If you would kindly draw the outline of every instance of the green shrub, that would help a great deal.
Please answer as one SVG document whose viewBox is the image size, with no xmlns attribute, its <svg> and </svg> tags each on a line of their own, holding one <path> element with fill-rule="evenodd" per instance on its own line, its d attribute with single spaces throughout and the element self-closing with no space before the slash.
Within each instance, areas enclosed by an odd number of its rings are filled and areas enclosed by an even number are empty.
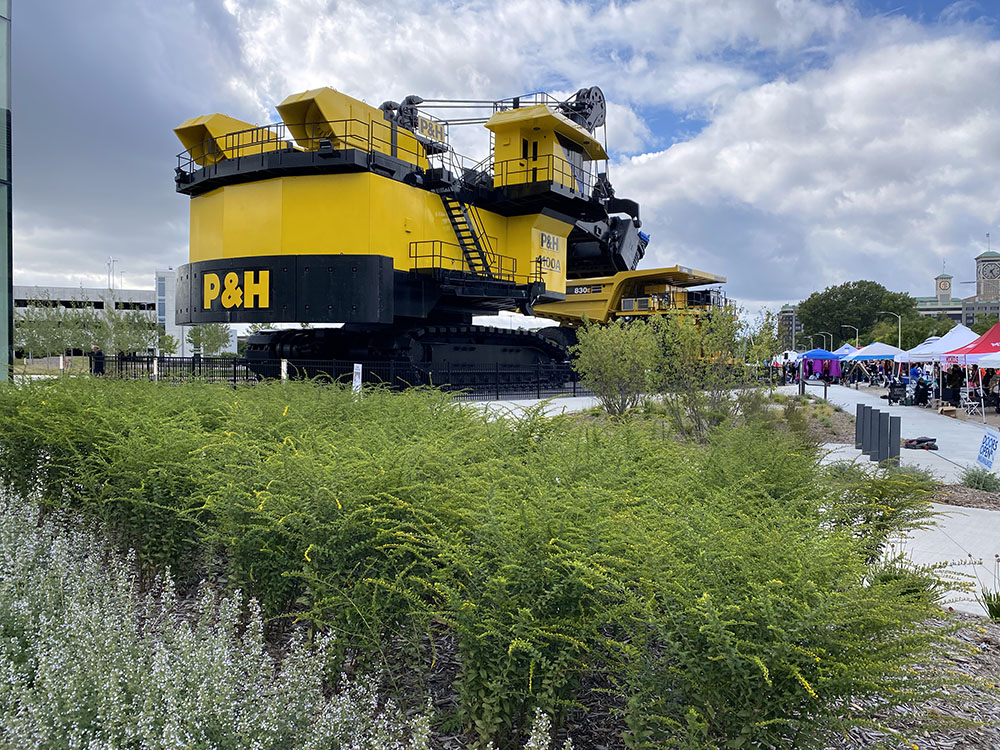
<svg viewBox="0 0 1000 750">
<path fill-rule="evenodd" d="M 584 385 L 592 391 L 606 411 L 613 416 L 620 416 L 639 405 L 655 388 L 654 372 L 658 359 L 657 336 L 653 328 L 642 321 L 629 322 L 623 319 L 617 319 L 606 325 L 586 325 L 578 330 L 579 343 L 571 348 L 574 355 L 573 366 Z"/>
<path fill-rule="evenodd" d="M 330 657 L 383 666 L 400 685 L 405 671 L 432 671 L 440 649 L 457 648 L 458 673 L 452 685 L 460 719 L 479 746 L 492 740 L 508 747 L 527 737 L 534 710 L 559 718 L 595 703 L 612 704 L 629 747 L 789 746 L 822 747 L 827 731 L 874 720 L 859 698 L 876 697 L 882 709 L 932 691 L 934 679 L 904 669 L 929 655 L 938 636 L 918 626 L 935 611 L 931 596 L 915 595 L 914 584 L 871 572 L 891 537 L 930 518 L 923 488 L 910 476 L 821 468 L 813 445 L 762 420 L 708 434 L 700 445 L 666 439 L 661 420 L 546 418 L 537 410 L 520 419 L 488 416 L 433 391 L 386 392 L 297 383 L 267 383 L 241 389 L 143 384 L 63 381 L 0 390 L 0 475 L 7 487 L 106 521 L 129 544 L 138 544 L 145 566 L 217 554 L 231 583 L 258 598 L 268 616 L 282 616 L 335 635 Z"/>
<path fill-rule="evenodd" d="M 988 469 L 978 466 L 964 468 L 959 482 L 964 486 L 971 488 L 992 492 L 1000 492 L 1000 476 L 998 476 Z"/>
</svg>

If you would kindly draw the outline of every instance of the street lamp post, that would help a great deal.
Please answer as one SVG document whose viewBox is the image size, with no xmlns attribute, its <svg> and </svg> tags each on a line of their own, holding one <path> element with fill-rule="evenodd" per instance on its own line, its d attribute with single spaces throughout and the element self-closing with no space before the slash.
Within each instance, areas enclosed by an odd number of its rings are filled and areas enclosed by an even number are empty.
<svg viewBox="0 0 1000 750">
<path fill-rule="evenodd" d="M 826 347 L 826 341 L 825 336 L 828 335 L 830 336 L 830 345 L 827 349 L 828 351 L 832 351 L 833 334 L 829 332 L 821 331 L 816 332 L 824 336 L 824 347 Z"/>
<path fill-rule="evenodd" d="M 860 348 L 858 347 L 859 339 L 859 329 L 855 326 L 847 324 L 841 324 L 841 328 L 850 328 L 854 330 L 856 339 L 855 348 Z"/>
<path fill-rule="evenodd" d="M 878 314 L 890 314 L 896 316 L 898 321 L 898 332 L 897 347 L 901 350 L 901 315 L 890 311 L 878 311 L 877 315 Z"/>
<path fill-rule="evenodd" d="M 813 344 L 814 335 L 810 335 L 802 334 L 803 338 L 808 338 L 810 341 L 810 349 L 814 348 L 814 342 Z"/>
</svg>

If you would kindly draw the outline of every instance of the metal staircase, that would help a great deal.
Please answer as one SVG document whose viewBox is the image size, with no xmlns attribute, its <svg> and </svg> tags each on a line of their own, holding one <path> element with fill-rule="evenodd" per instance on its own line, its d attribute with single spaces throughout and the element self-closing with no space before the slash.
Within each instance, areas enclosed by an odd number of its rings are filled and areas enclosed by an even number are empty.
<svg viewBox="0 0 1000 750">
<path fill-rule="evenodd" d="M 464 204 L 451 192 L 441 192 L 441 198 L 466 262 L 474 276 L 488 278 L 493 278 L 493 272 L 490 263 L 490 257 L 493 253 L 487 236 L 475 208 Z"/>
</svg>

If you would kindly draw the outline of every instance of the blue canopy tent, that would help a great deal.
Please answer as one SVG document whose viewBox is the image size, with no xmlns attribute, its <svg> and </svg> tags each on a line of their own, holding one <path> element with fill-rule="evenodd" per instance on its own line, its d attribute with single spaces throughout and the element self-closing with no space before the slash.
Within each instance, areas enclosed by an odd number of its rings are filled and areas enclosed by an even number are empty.
<svg viewBox="0 0 1000 750">
<path fill-rule="evenodd" d="M 816 348 L 803 353 L 798 358 L 802 365 L 804 378 L 808 378 L 813 375 L 821 375 L 837 378 L 841 376 L 839 361 L 840 357 L 836 354 L 822 348 Z"/>
<path fill-rule="evenodd" d="M 815 348 L 799 355 L 798 359 L 825 360 L 835 361 L 841 359 L 838 355 L 822 348 Z"/>
</svg>

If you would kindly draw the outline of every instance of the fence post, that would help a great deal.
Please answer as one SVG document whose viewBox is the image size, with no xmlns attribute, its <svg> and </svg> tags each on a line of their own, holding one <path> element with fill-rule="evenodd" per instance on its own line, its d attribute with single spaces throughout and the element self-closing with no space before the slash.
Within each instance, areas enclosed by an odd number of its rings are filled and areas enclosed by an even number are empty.
<svg viewBox="0 0 1000 750">
<path fill-rule="evenodd" d="M 499 363 L 495 363 L 495 386 L 496 400 L 500 400 L 500 367 Z"/>
<path fill-rule="evenodd" d="M 880 412 L 878 426 L 878 441 L 877 462 L 882 463 L 888 460 L 889 446 L 890 414 Z"/>
<path fill-rule="evenodd" d="M 541 400 L 541 363 L 538 361 L 536 361 L 536 398 Z"/>
<path fill-rule="evenodd" d="M 889 431 L 888 460 L 894 465 L 899 466 L 900 460 L 901 417 L 894 416 L 890 418 Z"/>
<path fill-rule="evenodd" d="M 280 376 L 282 381 L 288 381 L 288 360 L 283 357 L 280 361 Z"/>
<path fill-rule="evenodd" d="M 237 384 L 238 370 L 238 358 L 234 358 L 232 363 L 233 367 L 233 382 L 234 388 Z"/>
<path fill-rule="evenodd" d="M 864 416 L 864 406 L 859 403 L 856 407 L 856 418 L 855 441 L 855 448 L 859 450 L 862 446 L 862 428 Z"/>
</svg>

